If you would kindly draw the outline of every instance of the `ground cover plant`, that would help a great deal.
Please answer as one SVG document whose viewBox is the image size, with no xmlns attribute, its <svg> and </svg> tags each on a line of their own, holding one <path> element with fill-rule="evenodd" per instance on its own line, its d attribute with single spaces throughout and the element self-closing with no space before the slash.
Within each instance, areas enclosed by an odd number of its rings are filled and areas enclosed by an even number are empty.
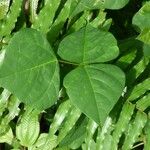
<svg viewBox="0 0 150 150">
<path fill-rule="evenodd" d="M 1 0 L 0 3 L 0 150 L 70 150 L 74 149 L 83 150 L 150 150 L 150 78 L 150 62 L 150 1 L 142 0 Z"/>
</svg>

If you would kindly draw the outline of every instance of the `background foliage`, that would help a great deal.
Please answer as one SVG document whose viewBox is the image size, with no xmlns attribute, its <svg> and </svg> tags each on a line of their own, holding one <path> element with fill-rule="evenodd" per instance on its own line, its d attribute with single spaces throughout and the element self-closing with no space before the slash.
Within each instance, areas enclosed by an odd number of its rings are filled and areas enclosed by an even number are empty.
<svg viewBox="0 0 150 150">
<path fill-rule="evenodd" d="M 89 150 L 121 150 L 140 149 L 149 150 L 150 146 L 150 116 L 149 112 L 150 102 L 150 85 L 149 74 L 150 66 L 149 62 L 150 54 L 150 2 L 145 0 L 59 0 L 1 0 L 0 5 L 0 93 L 0 149 L 13 150 L 27 149 L 30 150 L 49 150 L 53 149 L 60 150 L 78 149 Z"/>
</svg>

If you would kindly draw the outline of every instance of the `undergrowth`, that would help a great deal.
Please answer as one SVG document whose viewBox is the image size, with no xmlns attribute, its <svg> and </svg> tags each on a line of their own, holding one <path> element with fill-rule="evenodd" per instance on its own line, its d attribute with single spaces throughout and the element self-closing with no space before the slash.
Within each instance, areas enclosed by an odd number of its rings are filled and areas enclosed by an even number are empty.
<svg viewBox="0 0 150 150">
<path fill-rule="evenodd" d="M 150 150 L 150 81 L 149 77 L 150 63 L 150 2 L 145 0 L 59 0 L 1 0 L 0 5 L 0 107 L 0 150 L 57 150 L 69 150 L 73 149 L 92 150 Z"/>
</svg>

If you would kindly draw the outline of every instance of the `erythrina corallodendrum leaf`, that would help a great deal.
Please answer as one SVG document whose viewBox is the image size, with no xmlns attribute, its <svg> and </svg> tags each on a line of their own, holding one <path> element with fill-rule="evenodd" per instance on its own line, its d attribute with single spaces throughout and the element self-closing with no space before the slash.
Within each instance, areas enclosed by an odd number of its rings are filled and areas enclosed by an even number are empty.
<svg viewBox="0 0 150 150">
<path fill-rule="evenodd" d="M 106 118 L 111 110 L 118 100 L 123 90 L 124 86 L 124 75 L 122 71 L 117 67 L 113 65 L 105 64 L 95 64 L 91 65 L 87 65 L 79 67 L 69 73 L 65 78 L 64 82 L 64 86 L 66 87 L 69 97 L 75 106 L 76 106 L 84 113 L 95 121 L 100 124 L 100 123 L 103 124 Z"/>
<path fill-rule="evenodd" d="M 60 44 L 59 48 L 58 53 L 61 57 L 62 58 L 68 61 L 74 62 L 77 63 L 85 63 L 83 64 L 90 63 L 96 63 L 109 61 L 117 57 L 119 53 L 119 50 L 117 46 L 117 42 L 113 35 L 111 33 L 100 30 L 91 26 L 92 25 L 88 25 L 84 28 L 83 28 L 77 32 L 75 32 L 65 38 Z"/>
<path fill-rule="evenodd" d="M 3 62 L 1 59 L 0 74 L 0 85 L 7 89 L 19 98 L 23 102 L 30 105 L 34 108 L 41 110 L 43 110 L 49 107 L 54 104 L 57 99 L 59 90 L 59 68 L 57 59 L 54 54 L 53 51 L 45 37 L 39 32 L 33 29 L 23 29 L 14 35 L 9 44 L 6 48 L 2 53 Z"/>
<path fill-rule="evenodd" d="M 95 121 L 99 124 L 103 124 L 106 118 L 118 100 L 123 90 L 125 82 L 125 76 L 123 72 L 116 66 L 108 64 L 99 64 L 113 59 L 117 56 L 119 52 L 115 38 L 111 34 L 92 27 L 88 24 L 87 26 L 76 32 L 64 38 L 60 44 L 58 54 L 64 59 L 72 62 L 79 63 L 79 65 L 76 69 L 72 71 L 65 77 L 64 81 L 64 85 L 67 91 L 69 97 L 73 104 L 79 108 L 82 112 Z"/>
</svg>

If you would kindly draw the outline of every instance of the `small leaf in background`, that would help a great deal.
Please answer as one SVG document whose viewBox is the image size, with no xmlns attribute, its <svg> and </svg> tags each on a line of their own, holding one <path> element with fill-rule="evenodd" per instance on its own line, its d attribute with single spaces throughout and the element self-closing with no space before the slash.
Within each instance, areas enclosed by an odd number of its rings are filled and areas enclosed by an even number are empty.
<svg viewBox="0 0 150 150">
<path fill-rule="evenodd" d="M 109 61 L 117 57 L 119 53 L 119 50 L 117 46 L 117 42 L 113 35 L 111 33 L 99 30 L 100 29 L 95 28 L 90 25 L 87 25 L 87 26 L 78 31 L 71 34 L 63 39 L 59 46 L 59 48 L 58 53 L 61 58 L 64 59 L 68 61 L 79 63 L 93 63 L 104 62 Z"/>
<path fill-rule="evenodd" d="M 86 10 L 99 9 L 105 9 L 103 8 L 110 9 L 120 9 L 124 7 L 129 1 L 130 0 L 74 0 L 76 1 L 72 1 L 72 6 L 70 12 L 70 16 L 73 17 L 79 13 Z"/>
<path fill-rule="evenodd" d="M 17 97 L 23 102 L 30 105 L 36 109 L 43 110 L 49 107 L 54 104 L 57 99 L 59 90 L 59 69 L 57 60 L 54 54 L 52 49 L 44 36 L 39 32 L 33 29 L 23 29 L 14 35 L 6 49 L 4 59 L 0 68 L 0 85 L 7 89 Z"/>
<path fill-rule="evenodd" d="M 11 94 L 8 90 L 4 89 L 0 96 L 0 118 L 7 107 L 8 103 L 8 100 Z"/>
<path fill-rule="evenodd" d="M 68 150 L 72 149 L 95 150 L 120 150 L 139 149 L 150 150 L 150 134 L 149 124 L 150 96 L 149 70 L 150 44 L 149 34 L 150 26 L 150 0 L 62 0 L 0 0 L 0 150 L 6 149 L 19 150 L 23 149 L 34 150 Z M 53 49 L 58 52 L 59 56 L 54 54 Z M 119 67 L 123 69 L 124 73 L 118 68 Z M 126 74 L 126 85 L 124 89 L 125 81 Z M 40 34 L 45 32 L 45 35 Z M 59 64 L 61 69 L 59 71 Z"/>
<path fill-rule="evenodd" d="M 150 58 L 150 44 L 145 44 L 145 42 L 143 48 L 144 54 L 145 56 Z"/>
<path fill-rule="evenodd" d="M 86 117 L 85 119 L 83 119 L 80 125 L 76 126 L 74 126 L 74 127 L 66 136 L 59 145 L 63 147 L 64 146 L 70 145 L 68 146 L 72 149 L 76 149 L 80 147 L 80 146 L 83 142 L 86 136 L 86 127 L 88 120 Z"/>
<path fill-rule="evenodd" d="M 143 30 L 139 36 L 138 35 L 138 39 L 146 44 L 150 45 L 150 28 L 148 29 L 147 28 L 143 29 Z"/>
<path fill-rule="evenodd" d="M 103 0 L 97 0 L 99 1 L 95 0 L 74 0 L 76 1 L 72 1 L 72 4 L 70 12 L 70 16 L 73 17 L 79 13 L 86 10 L 90 10 L 94 9 L 103 8 Z"/>
<path fill-rule="evenodd" d="M 37 139 L 39 135 L 40 129 L 39 123 L 38 120 L 38 116 L 39 112 L 35 110 L 29 109 L 27 109 L 21 118 L 21 119 L 17 126 L 16 127 L 16 136 L 18 140 L 19 138 L 21 145 L 22 145 L 27 147 L 33 145 Z"/>
<path fill-rule="evenodd" d="M 47 133 L 44 133 L 40 134 L 40 135 L 35 144 L 29 147 L 28 150 L 43 150 L 41 149 L 46 150 L 53 150 L 53 149 L 57 144 L 57 136 L 53 136 L 53 138 L 49 139 L 49 135 Z"/>
<path fill-rule="evenodd" d="M 70 12 L 70 16 L 73 17 L 79 13 L 86 10 L 99 9 L 120 9 L 124 7 L 129 1 L 130 0 L 75 0 L 77 1 L 73 1 L 72 4 L 71 10 Z"/>
<path fill-rule="evenodd" d="M 142 8 L 134 15 L 133 19 L 132 23 L 133 21 L 133 24 L 137 26 L 142 30 L 145 28 L 149 28 L 150 26 L 150 2 L 146 2 Z"/>
<path fill-rule="evenodd" d="M 143 49 L 145 56 L 150 57 L 150 2 L 146 2 L 140 10 L 135 14 L 133 18 L 132 23 L 140 28 L 141 32 L 139 36 L 138 37 L 139 40 L 143 42 L 144 42 L 143 47 Z"/>
<path fill-rule="evenodd" d="M 7 108 L 9 111 L 8 115 L 7 113 L 7 117 L 9 120 L 13 120 L 17 115 L 18 117 L 18 115 L 20 111 L 20 107 L 19 109 L 20 102 L 17 97 L 16 97 L 13 95 L 12 95 L 9 100 Z"/>
<path fill-rule="evenodd" d="M 9 129 L 6 133 L 1 136 L 0 137 L 0 143 L 5 143 L 12 144 L 14 136 L 11 128 L 9 128 Z"/>
<path fill-rule="evenodd" d="M 129 1 L 130 0 L 103 0 L 104 2 L 104 7 L 107 9 L 120 9 L 124 7 Z"/>
<path fill-rule="evenodd" d="M 4 18 L 9 8 L 9 6 L 10 0 L 1 0 L 0 3 L 0 20 Z"/>
<path fill-rule="evenodd" d="M 77 106 L 84 113 L 90 118 L 97 122 L 99 124 L 103 124 L 107 116 L 118 100 L 123 90 L 125 82 L 125 78 L 123 72 L 117 67 L 112 65 L 100 64 L 94 64 L 92 65 L 88 65 L 84 67 L 79 67 L 76 69 L 72 71 L 66 76 L 64 81 L 64 85 L 66 88 L 70 99 L 76 107 Z"/>
</svg>

